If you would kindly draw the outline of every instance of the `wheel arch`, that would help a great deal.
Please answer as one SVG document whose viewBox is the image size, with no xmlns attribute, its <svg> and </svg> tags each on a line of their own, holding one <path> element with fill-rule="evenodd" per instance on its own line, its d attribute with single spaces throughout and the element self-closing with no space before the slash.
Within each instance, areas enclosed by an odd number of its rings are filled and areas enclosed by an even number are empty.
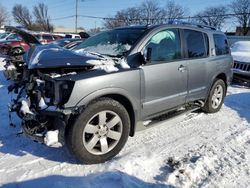
<svg viewBox="0 0 250 188">
<path fill-rule="evenodd" d="M 209 96 L 210 90 L 212 89 L 213 85 L 217 79 L 222 79 L 224 81 L 226 88 L 225 94 L 227 92 L 227 88 L 228 86 L 227 81 L 227 77 L 225 73 L 221 72 L 221 73 L 216 74 L 213 78 L 210 84 L 209 89 L 207 92 L 206 98 L 205 101 L 206 102 Z"/>
<path fill-rule="evenodd" d="M 106 89 L 102 90 L 99 90 L 87 96 L 80 101 L 79 102 L 76 106 L 80 109 L 80 113 L 92 102 L 101 98 L 109 98 L 114 100 L 120 103 L 124 106 L 128 113 L 130 118 L 130 123 L 131 125 L 130 132 L 129 136 L 134 136 L 134 135 L 136 128 L 136 124 L 138 117 L 139 110 L 138 109 L 138 105 L 133 98 L 129 97 L 126 93 L 119 89 L 117 89 L 118 90 L 114 92 L 114 88 L 112 88 L 113 92 L 110 91 Z M 70 122 L 75 121 L 76 116 L 75 115 L 71 115 L 69 119 Z"/>
</svg>

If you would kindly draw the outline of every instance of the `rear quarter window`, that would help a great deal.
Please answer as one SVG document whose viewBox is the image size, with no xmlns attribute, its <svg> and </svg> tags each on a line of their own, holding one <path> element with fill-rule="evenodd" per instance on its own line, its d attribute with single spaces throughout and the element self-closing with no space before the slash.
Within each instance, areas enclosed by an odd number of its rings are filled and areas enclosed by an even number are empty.
<svg viewBox="0 0 250 188">
<path fill-rule="evenodd" d="M 229 54 L 229 52 L 230 52 L 228 43 L 227 39 L 224 35 L 220 34 L 215 34 L 213 35 L 214 39 L 215 49 L 216 55 L 222 55 Z"/>
<path fill-rule="evenodd" d="M 208 39 L 206 34 L 198 31 L 185 29 L 184 32 L 184 38 L 186 43 L 186 47 L 187 53 L 188 58 L 202 58 L 207 57 L 209 52 L 208 47 L 209 49 Z"/>
</svg>

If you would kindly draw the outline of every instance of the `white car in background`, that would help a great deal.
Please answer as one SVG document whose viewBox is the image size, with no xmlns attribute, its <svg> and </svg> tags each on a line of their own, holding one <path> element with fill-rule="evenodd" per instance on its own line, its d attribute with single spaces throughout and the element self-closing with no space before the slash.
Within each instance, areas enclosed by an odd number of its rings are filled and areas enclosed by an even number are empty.
<svg viewBox="0 0 250 188">
<path fill-rule="evenodd" d="M 234 43 L 231 48 L 231 53 L 233 57 L 234 61 L 233 68 L 233 75 L 234 81 L 241 82 L 245 82 L 249 84 L 250 84 L 250 41 L 241 41 Z"/>
</svg>

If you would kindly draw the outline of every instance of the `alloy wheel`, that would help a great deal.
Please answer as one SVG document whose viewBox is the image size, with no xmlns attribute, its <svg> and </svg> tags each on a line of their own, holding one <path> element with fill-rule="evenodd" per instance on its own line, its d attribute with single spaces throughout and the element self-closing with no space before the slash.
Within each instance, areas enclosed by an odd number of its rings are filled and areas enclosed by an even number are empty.
<svg viewBox="0 0 250 188">
<path fill-rule="evenodd" d="M 118 143 L 122 135 L 122 130 L 123 126 L 122 121 L 119 115 L 112 111 L 101 111 L 96 114 L 90 118 L 83 131 L 83 143 L 88 152 L 89 152 L 95 155 L 102 155 L 107 153 L 113 149 Z"/>
</svg>

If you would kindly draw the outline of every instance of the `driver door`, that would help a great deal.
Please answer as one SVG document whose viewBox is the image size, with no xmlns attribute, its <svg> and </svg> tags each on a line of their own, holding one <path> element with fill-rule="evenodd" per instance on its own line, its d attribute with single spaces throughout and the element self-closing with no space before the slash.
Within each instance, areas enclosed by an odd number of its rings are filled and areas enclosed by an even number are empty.
<svg viewBox="0 0 250 188">
<path fill-rule="evenodd" d="M 151 53 L 149 62 L 146 65 L 142 66 L 142 77 L 143 85 L 142 89 L 143 97 L 143 118 L 168 110 L 185 103 L 187 95 L 187 82 L 188 74 L 187 63 L 183 60 L 182 44 L 179 29 L 170 28 L 160 31 L 152 36 L 146 45 L 143 51 L 150 51 Z"/>
</svg>

